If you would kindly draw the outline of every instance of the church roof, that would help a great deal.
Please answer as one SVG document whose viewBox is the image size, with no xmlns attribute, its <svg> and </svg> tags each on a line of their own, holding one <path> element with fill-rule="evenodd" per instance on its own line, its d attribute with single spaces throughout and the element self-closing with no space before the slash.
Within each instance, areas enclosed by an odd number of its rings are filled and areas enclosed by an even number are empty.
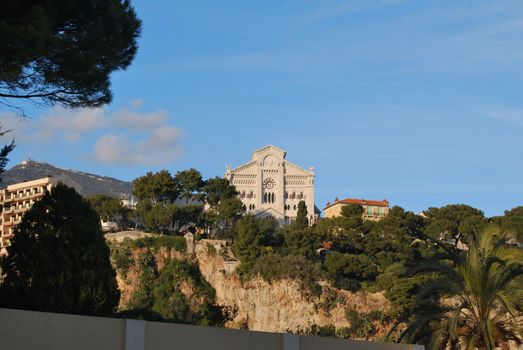
<svg viewBox="0 0 523 350">
<path fill-rule="evenodd" d="M 251 161 L 240 165 L 238 167 L 232 168 L 228 165 L 226 167 L 226 175 L 234 174 L 236 175 L 240 172 L 244 171 L 253 166 L 257 164 L 256 160 L 256 156 L 267 151 L 275 151 L 279 153 L 283 156 L 283 161 L 285 166 L 292 169 L 299 174 L 306 175 L 314 175 L 314 170 L 312 166 L 307 170 L 285 159 L 286 155 L 286 151 L 273 145 L 270 144 L 266 146 L 256 150 L 252 154 Z"/>
<path fill-rule="evenodd" d="M 259 153 L 268 149 L 273 149 L 283 154 L 284 159 L 286 155 L 286 153 L 287 152 L 282 149 L 273 145 L 270 144 L 266 146 L 256 150 L 253 153 L 253 157 L 254 155 L 254 154 Z"/>
</svg>

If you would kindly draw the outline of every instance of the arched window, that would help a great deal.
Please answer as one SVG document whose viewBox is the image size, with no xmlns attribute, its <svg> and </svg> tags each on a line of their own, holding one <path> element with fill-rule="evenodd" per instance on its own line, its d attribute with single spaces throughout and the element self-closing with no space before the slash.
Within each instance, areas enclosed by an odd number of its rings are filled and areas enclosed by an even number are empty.
<svg viewBox="0 0 523 350">
<path fill-rule="evenodd" d="M 275 201 L 275 195 L 273 192 L 271 195 L 272 199 L 271 197 L 271 202 L 274 203 Z"/>
<path fill-rule="evenodd" d="M 267 193 L 264 193 L 264 201 L 262 202 L 267 203 L 268 201 L 268 197 Z"/>
<path fill-rule="evenodd" d="M 277 161 L 275 157 L 269 155 L 265 157 L 263 161 L 263 166 L 268 167 L 273 167 L 277 166 Z"/>
</svg>

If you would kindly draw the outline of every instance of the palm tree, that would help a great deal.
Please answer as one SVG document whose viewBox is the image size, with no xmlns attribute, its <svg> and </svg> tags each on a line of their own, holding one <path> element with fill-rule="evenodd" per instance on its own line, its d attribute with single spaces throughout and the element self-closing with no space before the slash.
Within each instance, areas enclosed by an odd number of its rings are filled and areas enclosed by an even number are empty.
<svg viewBox="0 0 523 350">
<path fill-rule="evenodd" d="M 523 250 L 515 245 L 511 236 L 496 226 L 488 226 L 474 237 L 470 243 L 467 251 L 452 254 L 443 259 L 420 266 L 417 271 L 434 271 L 438 277 L 425 285 L 420 292 L 409 323 L 401 338 L 413 342 L 422 342 L 428 345 L 428 349 L 508 349 L 511 343 L 518 345 L 523 344 L 522 319 L 523 303 Z"/>
</svg>

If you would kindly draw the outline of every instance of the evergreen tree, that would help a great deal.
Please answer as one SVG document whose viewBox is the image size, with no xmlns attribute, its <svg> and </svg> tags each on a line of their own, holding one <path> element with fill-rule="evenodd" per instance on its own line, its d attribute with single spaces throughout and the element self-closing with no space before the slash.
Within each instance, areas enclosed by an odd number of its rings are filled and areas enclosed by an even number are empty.
<svg viewBox="0 0 523 350">
<path fill-rule="evenodd" d="M 7 0 L 2 2 L 2 9 L 0 13 L 0 103 L 10 106 L 20 113 L 20 107 L 13 106 L 9 101 L 24 99 L 30 99 L 36 102 L 52 105 L 57 103 L 69 108 L 103 106 L 112 100 L 109 77 L 112 72 L 125 69 L 130 65 L 137 51 L 136 40 L 140 32 L 141 24 L 128 0 L 105 0 L 101 1 L 55 0 L 46 1 L 36 0 L 21 1 L 17 0 Z"/>
<path fill-rule="evenodd" d="M 149 172 L 145 175 L 137 178 L 132 182 L 133 187 L 132 192 L 139 200 L 139 202 L 146 202 L 155 205 L 161 203 L 171 203 L 175 201 L 179 195 L 180 191 L 178 182 L 171 175 L 168 170 L 162 170 L 155 173 Z"/>
<path fill-rule="evenodd" d="M 235 254 L 241 262 L 241 271 L 246 272 L 251 271 L 255 261 L 262 253 L 263 246 L 262 245 L 266 238 L 267 233 L 261 230 L 260 220 L 250 215 L 246 215 L 236 222 L 236 231 L 234 247 L 233 249 Z"/>
<path fill-rule="evenodd" d="M 298 207 L 296 219 L 294 223 L 294 227 L 298 229 L 302 229 L 307 227 L 309 226 L 309 222 L 307 216 L 307 209 L 306 205 L 304 201 L 300 201 L 298 204 Z"/>
<path fill-rule="evenodd" d="M 426 234 L 434 238 L 439 239 L 452 244 L 456 247 L 461 243 L 467 243 L 474 234 L 478 232 L 481 227 L 485 224 L 485 220 L 483 212 L 470 206 L 463 204 L 449 205 L 439 208 L 430 208 L 424 212 L 428 219 L 428 224 L 425 231 Z"/>
<path fill-rule="evenodd" d="M 7 166 L 8 159 L 7 157 L 10 152 L 15 148 L 14 140 L 8 144 L 4 145 L 0 150 L 0 176 L 4 171 L 6 164 Z M 5 135 L 5 134 L 9 132 L 9 130 L 5 131 L 0 131 L 0 137 Z M 1 128 L 1 123 L 0 125 L 0 130 Z M 1 177 L 0 180 L 1 182 Z"/>
<path fill-rule="evenodd" d="M 169 171 L 163 170 L 155 173 L 149 172 L 145 175 L 137 178 L 133 181 L 133 194 L 139 199 L 136 212 L 142 223 L 147 229 L 157 232 L 167 233 L 173 225 L 174 219 L 179 210 L 178 206 L 174 204 L 180 193 L 180 189 L 178 181 L 172 177 Z"/>
<path fill-rule="evenodd" d="M 238 194 L 234 186 L 230 184 L 228 180 L 220 177 L 214 177 L 216 178 L 211 178 L 205 181 L 205 183 L 202 189 L 205 194 L 205 199 L 208 204 L 212 207 L 218 206 L 218 204 L 226 199 L 235 198 Z"/>
<path fill-rule="evenodd" d="M 103 221 L 108 222 L 106 221 L 116 222 L 121 230 L 126 222 L 128 224 L 128 217 L 131 211 L 130 209 L 126 207 L 122 204 L 120 199 L 103 195 L 93 195 L 85 197 L 87 199 Z"/>
<path fill-rule="evenodd" d="M 180 194 L 181 198 L 185 199 L 186 204 L 190 204 L 195 200 L 199 200 L 203 199 L 203 195 L 201 191 L 204 184 L 200 172 L 193 168 L 192 169 L 177 172 L 174 178 L 179 184 Z"/>
<path fill-rule="evenodd" d="M 99 216 L 91 207 L 88 201 L 84 199 L 73 189 L 59 183 L 29 210 L 24 215 L 22 221 L 16 228 L 11 244 L 7 249 L 8 255 L 0 260 L 0 267 L 4 274 L 0 302 L 2 307 L 18 308 L 42 311 L 94 315 L 112 315 L 118 303 L 120 294 L 117 287 L 115 271 L 110 264 L 110 254 L 101 229 Z"/>
</svg>

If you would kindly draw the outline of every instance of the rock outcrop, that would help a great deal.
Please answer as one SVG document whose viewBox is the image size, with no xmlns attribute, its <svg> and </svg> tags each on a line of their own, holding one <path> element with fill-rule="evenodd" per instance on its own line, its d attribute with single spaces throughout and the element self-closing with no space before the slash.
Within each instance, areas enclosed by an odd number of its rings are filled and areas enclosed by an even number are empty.
<svg viewBox="0 0 523 350">
<path fill-rule="evenodd" d="M 216 300 L 220 305 L 229 307 L 235 310 L 235 315 L 230 327 L 241 327 L 246 326 L 252 330 L 277 332 L 307 330 L 313 325 L 322 326 L 332 325 L 337 328 L 350 327 L 349 321 L 345 317 L 346 308 L 354 308 L 361 314 L 365 314 L 371 311 L 386 311 L 388 302 L 382 293 L 368 293 L 362 292 L 354 293 L 330 287 L 324 282 L 320 296 L 312 296 L 302 289 L 299 281 L 287 280 L 277 280 L 270 283 L 259 277 L 243 282 L 234 271 L 240 263 L 232 259 L 229 249 L 224 241 L 212 240 L 203 240 L 196 243 L 195 254 L 201 273 L 216 291 Z"/>
</svg>

